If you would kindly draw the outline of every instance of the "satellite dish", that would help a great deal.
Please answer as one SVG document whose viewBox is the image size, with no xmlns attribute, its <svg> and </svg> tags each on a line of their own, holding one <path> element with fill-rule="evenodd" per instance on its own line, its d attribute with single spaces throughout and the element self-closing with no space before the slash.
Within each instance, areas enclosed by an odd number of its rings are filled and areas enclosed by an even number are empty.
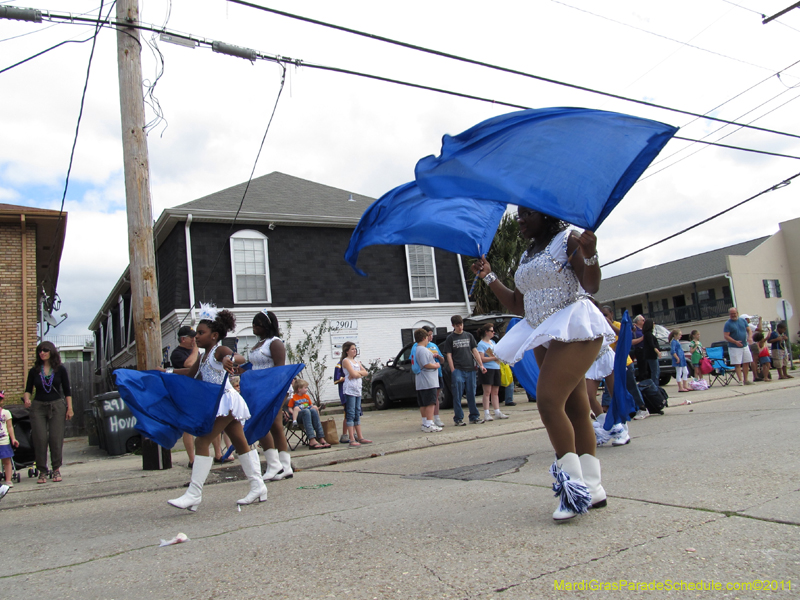
<svg viewBox="0 0 800 600">
<path fill-rule="evenodd" d="M 53 327 L 57 327 L 58 323 L 52 314 L 45 312 L 43 317 L 45 322 L 49 325 Z"/>
<path fill-rule="evenodd" d="M 793 314 L 793 310 L 791 305 L 787 300 L 782 300 L 778 302 L 777 309 L 777 313 L 780 319 L 786 321 L 792 318 Z"/>
</svg>

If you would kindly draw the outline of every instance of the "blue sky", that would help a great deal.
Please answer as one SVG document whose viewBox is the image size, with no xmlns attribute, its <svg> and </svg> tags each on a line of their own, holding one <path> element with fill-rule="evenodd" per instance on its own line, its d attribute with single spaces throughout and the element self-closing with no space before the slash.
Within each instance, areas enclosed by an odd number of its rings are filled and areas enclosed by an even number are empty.
<svg viewBox="0 0 800 600">
<path fill-rule="evenodd" d="M 381 3 L 274 0 L 269 6 L 417 44 L 610 92 L 702 113 L 724 103 L 716 115 L 800 134 L 799 88 L 800 66 L 775 74 L 792 63 L 800 36 L 800 9 L 776 22 L 763 26 L 758 12 L 772 14 L 789 4 L 786 0 L 647 3 L 633 0 L 515 1 L 494 5 L 471 1 Z M 292 66 L 255 176 L 278 171 L 375 197 L 412 178 L 414 165 L 421 156 L 438 153 L 442 134 L 455 134 L 508 108 Z M 159 42 L 165 70 L 155 90 L 168 125 L 149 134 L 153 214 L 247 180 L 279 87 L 281 71 L 275 64 L 249 61 Z M 580 106 L 624 112 L 681 126 L 680 135 L 699 139 L 719 125 L 422 54 L 214 0 L 148 0 L 143 3 L 142 21 L 162 26 L 172 5 L 167 28 L 310 62 L 358 70 L 535 107 Z M 114 32 L 104 30 L 98 38 L 66 208 L 70 215 L 59 283 L 63 311 L 71 315 L 57 333 L 83 333 L 128 262 Z M 0 75 L 4 109 L 0 113 L 0 202 L 58 209 L 89 55 L 89 44 L 70 44 Z M 717 212 L 800 171 L 800 161 L 708 148 L 648 178 L 649 174 L 682 158 L 681 153 L 646 174 L 598 231 L 601 262 L 620 256 Z M 800 217 L 797 184 L 766 196 L 688 235 L 615 265 L 604 273 L 608 276 L 775 232 L 779 221 Z M 84 39 L 92 30 L 85 26 L 0 22 L 0 69 L 66 39 Z M 723 142 L 800 156 L 800 139 L 739 130 Z M 98 0 L 0 1 L 4 4 L 79 13 L 97 10 Z M 148 48 L 143 55 L 145 79 L 153 80 L 158 66 Z M 661 153 L 664 158 L 689 145 L 675 140 Z"/>
</svg>

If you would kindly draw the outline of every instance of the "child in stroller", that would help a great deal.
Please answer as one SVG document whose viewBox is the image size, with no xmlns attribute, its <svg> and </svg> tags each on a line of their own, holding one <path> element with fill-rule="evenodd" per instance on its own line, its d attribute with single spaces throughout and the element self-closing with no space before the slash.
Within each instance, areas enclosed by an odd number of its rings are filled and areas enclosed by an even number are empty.
<svg viewBox="0 0 800 600">
<path fill-rule="evenodd" d="M 12 465 L 14 453 L 13 448 L 19 447 L 19 442 L 16 440 L 11 412 L 4 408 L 4 403 L 5 397 L 4 392 L 0 391 L 0 458 L 2 461 L 5 483 L 9 487 L 13 487 L 13 476 Z"/>
</svg>

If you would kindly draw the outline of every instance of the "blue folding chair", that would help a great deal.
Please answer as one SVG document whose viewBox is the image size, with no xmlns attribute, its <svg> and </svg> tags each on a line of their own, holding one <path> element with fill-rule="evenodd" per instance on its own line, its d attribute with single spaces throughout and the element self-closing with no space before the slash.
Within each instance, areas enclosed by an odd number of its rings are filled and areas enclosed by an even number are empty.
<svg viewBox="0 0 800 600">
<path fill-rule="evenodd" d="M 735 379 L 735 368 L 727 365 L 724 359 L 723 347 L 710 347 L 706 349 L 706 354 L 712 364 L 713 369 L 709 376 L 709 387 L 713 386 L 715 382 L 719 381 L 721 385 L 726 386 Z"/>
</svg>

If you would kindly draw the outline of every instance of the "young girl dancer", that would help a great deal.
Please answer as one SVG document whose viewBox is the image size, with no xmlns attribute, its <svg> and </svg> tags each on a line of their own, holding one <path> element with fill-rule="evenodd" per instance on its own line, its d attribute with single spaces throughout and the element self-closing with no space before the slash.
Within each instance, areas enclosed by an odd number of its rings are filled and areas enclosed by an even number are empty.
<svg viewBox="0 0 800 600">
<path fill-rule="evenodd" d="M 244 472 L 250 484 L 250 492 L 236 504 L 244 505 L 267 500 L 267 490 L 261 477 L 260 461 L 256 450 L 250 450 L 243 429 L 243 422 L 251 416 L 243 397 L 234 389 L 229 380 L 225 380 L 225 390 L 222 396 L 212 430 L 204 435 L 195 439 L 195 456 L 190 486 L 182 497 L 167 501 L 173 507 L 195 511 L 202 500 L 202 490 L 214 460 L 208 452 L 213 439 L 218 438 L 223 431 L 229 435 L 235 448 Z M 188 369 L 175 369 L 175 373 L 196 377 L 199 372 L 205 382 L 221 384 L 225 378 L 224 360 L 228 365 L 245 363 L 245 359 L 221 344 L 221 340 L 235 327 L 235 317 L 231 312 L 208 305 L 201 305 L 200 320 L 197 329 L 196 344 L 205 351 L 205 355 Z"/>
<path fill-rule="evenodd" d="M 500 360 L 512 364 L 520 361 L 527 350 L 533 349 L 540 371 L 536 394 L 539 412 L 557 456 L 551 471 L 556 481 L 553 488 L 561 502 L 552 517 L 559 522 L 570 519 L 592 507 L 598 508 L 606 505 L 606 493 L 602 486 L 599 460 L 594 456 L 596 445 L 584 376 L 604 346 L 615 341 L 614 333 L 601 313 L 589 300 L 588 293 L 597 293 L 601 276 L 596 249 L 596 237 L 592 231 L 572 232 L 563 221 L 521 206 L 518 210 L 520 234 L 532 242 L 522 256 L 515 277 L 516 290 L 509 290 L 492 271 L 484 256 L 471 265 L 474 273 L 479 275 L 511 313 L 526 315 L 497 345 L 495 353 Z"/>
<path fill-rule="evenodd" d="M 252 324 L 253 332 L 260 340 L 249 352 L 249 358 L 254 370 L 266 369 L 278 366 L 284 366 L 286 353 L 284 342 L 279 338 L 280 334 L 278 320 L 274 313 L 265 309 L 254 316 Z M 267 467 L 263 475 L 263 481 L 276 481 L 293 477 L 289 447 L 284 432 L 281 412 L 279 412 L 268 434 L 259 441 L 265 455 Z"/>
</svg>

